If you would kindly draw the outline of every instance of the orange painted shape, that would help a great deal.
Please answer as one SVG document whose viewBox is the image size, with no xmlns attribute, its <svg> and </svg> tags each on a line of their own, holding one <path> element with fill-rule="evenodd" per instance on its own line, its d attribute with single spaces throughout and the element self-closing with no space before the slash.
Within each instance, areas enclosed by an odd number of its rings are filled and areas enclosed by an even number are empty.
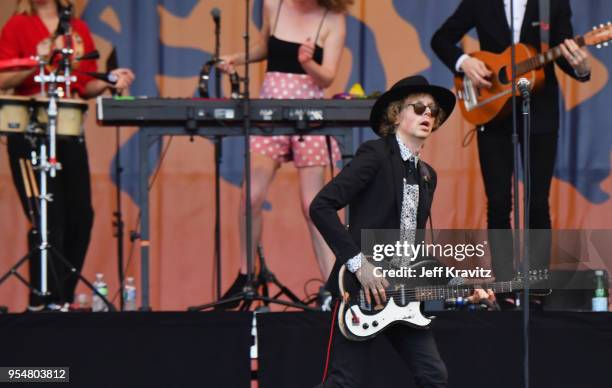
<svg viewBox="0 0 612 388">
<path fill-rule="evenodd" d="M 604 88 L 608 82 L 609 74 L 606 65 L 593 56 L 590 56 L 591 68 L 591 77 L 590 81 L 585 83 L 579 82 L 566 74 L 555 65 L 555 72 L 560 85 L 561 93 L 564 99 L 566 110 L 570 110 L 592 97 Z"/>
</svg>

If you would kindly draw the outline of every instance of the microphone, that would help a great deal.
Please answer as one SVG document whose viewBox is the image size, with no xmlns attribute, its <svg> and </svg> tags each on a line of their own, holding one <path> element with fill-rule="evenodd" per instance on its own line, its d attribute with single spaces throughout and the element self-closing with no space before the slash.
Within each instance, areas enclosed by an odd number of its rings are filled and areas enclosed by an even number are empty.
<svg viewBox="0 0 612 388">
<path fill-rule="evenodd" d="M 88 72 L 87 72 L 83 73 L 89 76 L 103 81 L 110 84 L 115 85 L 118 81 L 119 79 L 115 74 L 111 73 Z"/>
<path fill-rule="evenodd" d="M 109 72 L 118 68 L 118 63 L 116 47 L 113 47 L 113 48 L 106 61 L 106 71 Z"/>
<path fill-rule="evenodd" d="M 109 75 L 110 77 L 110 72 L 118 68 L 118 63 L 116 47 L 113 46 L 113 48 L 106 61 L 106 71 Z M 120 94 L 118 90 L 116 88 L 112 88 L 111 93 L 113 97 L 119 94 Z M 114 78 L 118 78 L 113 74 L 112 77 Z"/>
<path fill-rule="evenodd" d="M 530 95 L 530 85 L 531 85 L 530 81 L 525 78 L 520 78 L 518 82 L 517 81 L 517 86 L 521 94 L 523 99 L 529 99 Z"/>
<path fill-rule="evenodd" d="M 98 51 L 99 50 L 94 50 L 81 56 L 76 58 L 77 61 L 91 60 L 95 60 L 99 59 L 100 55 Z"/>
<path fill-rule="evenodd" d="M 73 12 L 73 5 L 70 3 L 68 3 L 67 6 L 60 6 L 59 12 L 59 17 L 61 21 L 68 21 L 71 19 Z"/>
<path fill-rule="evenodd" d="M 54 34 L 54 37 L 58 37 L 58 36 L 66 34 L 70 31 L 70 21 L 72 17 L 73 11 L 73 7 L 71 3 L 66 6 L 60 6 L 58 12 L 59 19 L 59 23 L 57 28 Z"/>
<path fill-rule="evenodd" d="M 213 18 L 214 22 L 217 24 L 220 22 L 221 12 L 219 8 L 216 7 L 212 9 L 210 13 Z"/>
</svg>

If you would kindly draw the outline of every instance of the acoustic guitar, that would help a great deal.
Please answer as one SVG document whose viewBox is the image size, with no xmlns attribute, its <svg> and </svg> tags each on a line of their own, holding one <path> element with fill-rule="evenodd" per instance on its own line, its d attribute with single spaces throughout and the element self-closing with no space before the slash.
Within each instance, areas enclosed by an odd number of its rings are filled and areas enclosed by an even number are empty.
<svg viewBox="0 0 612 388">
<path fill-rule="evenodd" d="M 509 113 L 511 109 L 512 88 L 511 79 L 511 47 L 499 54 L 479 50 L 469 55 L 484 62 L 487 67 L 492 73 L 490 80 L 492 86 L 488 88 L 476 87 L 467 76 L 463 74 L 455 76 L 454 81 L 458 99 L 458 104 L 465 119 L 475 125 L 482 125 Z M 544 84 L 544 66 L 562 56 L 561 47 L 557 46 L 543 53 L 538 53 L 536 49 L 526 44 L 519 43 L 515 45 L 516 63 L 516 78 L 522 77 L 527 78 L 530 82 L 532 90 L 536 90 Z M 606 25 L 602 24 L 582 36 L 573 39 L 580 47 L 596 45 L 597 49 L 607 45 L 612 38 L 612 26 L 609 21 Z M 515 95 L 519 95 L 518 89 Z"/>
</svg>

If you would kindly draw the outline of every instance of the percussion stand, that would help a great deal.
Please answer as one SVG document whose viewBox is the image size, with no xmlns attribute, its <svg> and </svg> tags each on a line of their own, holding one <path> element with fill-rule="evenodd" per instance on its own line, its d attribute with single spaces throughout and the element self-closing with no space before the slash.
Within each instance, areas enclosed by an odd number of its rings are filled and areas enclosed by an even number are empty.
<svg viewBox="0 0 612 388">
<path fill-rule="evenodd" d="M 34 227 L 34 234 L 41 236 L 39 245 L 41 265 L 41 289 L 34 288 L 18 271 L 19 267 L 25 263 L 33 255 L 36 248 L 31 250 L 6 272 L 0 279 L 0 285 L 12 275 L 29 288 L 31 292 L 41 297 L 48 296 L 47 274 L 48 252 L 51 247 L 48 243 L 47 202 L 52 201 L 52 194 L 47 192 L 47 172 L 51 172 L 53 178 L 56 171 L 62 167 L 59 163 L 50 163 L 47 157 L 47 148 L 45 138 L 39 141 L 39 153 L 32 151 L 32 166 L 39 171 L 40 183 L 39 205 L 37 209 L 39 218 L 37 223 L 34 216 L 34 212 L 31 208 L 30 200 L 35 192 L 34 187 L 29 188 L 36 183 L 29 180 L 29 176 L 22 176 L 30 210 L 30 221 Z M 51 81 L 56 82 L 64 79 L 54 74 L 46 75 L 44 70 L 47 62 L 37 57 L 39 71 L 35 79 L 41 86 L 41 95 L 45 96 L 46 84 Z M 53 90 L 47 111 L 49 119 L 49 128 L 54 132 L 50 142 L 55 142 L 55 126 L 57 114 L 57 91 Z M 28 128 L 27 136 L 31 136 L 32 146 L 36 147 L 36 132 L 40 128 L 40 124 L 36 122 L 36 107 L 30 107 L 30 121 Z M 53 156 L 56 148 L 53 144 Z M 23 169 L 22 175 L 27 174 Z"/>
<path fill-rule="evenodd" d="M 38 191 L 37 184 L 31 166 L 21 159 L 20 162 L 21 175 L 24 187 L 25 194 L 27 198 L 28 218 L 32 227 L 30 232 L 32 236 L 36 236 L 40 234 L 40 225 L 36 219 L 36 214 L 40 214 L 40 207 L 35 204 L 35 208 L 32 206 L 33 198 L 40 198 Z M 33 254 L 35 250 L 31 250 L 14 264 L 4 275 L 0 277 L 0 285 L 12 275 L 14 276 L 30 290 L 31 292 L 40 297 L 46 296 L 40 290 L 32 286 L 32 284 L 17 271 Z M 41 130 L 41 126 L 37 119 L 36 105 L 29 105 L 29 114 L 30 120 L 25 135 L 31 144 L 32 149 L 36 147 L 36 142 L 37 138 L 36 133 Z M 44 69 L 44 64 L 39 68 Z"/>
<path fill-rule="evenodd" d="M 243 105 L 243 121 L 244 137 L 245 159 L 244 163 L 245 167 L 245 199 L 246 214 L 245 214 L 246 226 L 247 283 L 242 292 L 234 296 L 211 303 L 189 307 L 188 311 L 199 311 L 224 305 L 234 303 L 238 301 L 243 302 L 241 309 L 247 310 L 254 301 L 262 301 L 266 306 L 271 303 L 307 310 L 319 311 L 300 302 L 290 302 L 270 297 L 266 295 L 260 295 L 258 290 L 259 286 L 264 286 L 264 290 L 267 294 L 267 286 L 266 282 L 261 283 L 255 274 L 254 267 L 252 231 L 251 177 L 250 176 L 251 167 L 250 162 L 250 124 L 251 126 L 250 113 L 249 72 L 249 32 L 250 10 L 250 0 L 246 0 L 245 3 L 246 10 L 245 15 L 245 32 L 243 36 L 245 45 L 245 75 L 242 81 L 244 82 Z M 290 290 L 283 286 L 279 295 Z M 273 280 L 268 276 L 266 280 L 276 283 L 276 279 Z M 266 266 L 265 270 L 270 274 Z"/>
<path fill-rule="evenodd" d="M 70 92 L 70 84 L 76 81 L 76 77 L 70 74 L 70 62 L 69 57 L 74 52 L 69 48 L 65 48 L 61 50 L 64 67 L 64 75 L 52 74 L 34 77 L 36 82 L 44 82 L 49 84 L 49 104 L 47 108 L 48 122 L 47 130 L 49 138 L 49 157 L 47 153 L 46 137 L 44 135 L 40 140 L 38 156 L 34 151 L 32 157 L 32 165 L 39 171 L 40 183 L 40 208 L 39 217 L 41 262 L 41 295 L 49 295 L 47 280 L 47 266 L 49 258 L 49 253 L 57 258 L 93 292 L 101 298 L 111 311 L 116 311 L 115 307 L 109 302 L 107 298 L 103 295 L 54 247 L 48 243 L 48 202 L 52 201 L 52 194 L 47 191 L 47 172 L 52 179 L 56 176 L 56 172 L 61 169 L 61 164 L 57 161 L 56 152 L 56 136 L 57 132 L 58 102 L 61 91 L 56 87 L 57 83 L 65 83 L 67 92 Z"/>
</svg>

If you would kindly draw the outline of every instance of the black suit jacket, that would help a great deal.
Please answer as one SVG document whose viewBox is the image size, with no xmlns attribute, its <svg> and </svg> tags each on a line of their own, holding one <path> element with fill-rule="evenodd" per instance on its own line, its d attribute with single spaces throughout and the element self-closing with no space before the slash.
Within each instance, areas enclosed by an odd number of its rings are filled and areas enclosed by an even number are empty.
<svg viewBox="0 0 612 388">
<path fill-rule="evenodd" d="M 335 295 L 338 295 L 338 273 L 341 266 L 348 260 L 361 252 L 361 229 L 400 229 L 400 215 L 403 197 L 403 179 L 405 175 L 405 167 L 395 135 L 366 142 L 361 145 L 352 161 L 316 195 L 310 207 L 310 217 L 335 255 L 336 260 L 326 287 Z M 419 161 L 418 169 L 419 173 L 419 206 L 417 212 L 417 227 L 424 230 L 429 215 L 437 180 L 435 171 L 423 161 Z M 348 231 L 340 221 L 337 211 L 350 204 Z"/>
<path fill-rule="evenodd" d="M 505 14 L 503 0 L 463 0 L 455 11 L 432 37 L 431 44 L 433 51 L 454 74 L 456 61 L 464 52 L 457 44 L 464 35 L 472 28 L 476 28 L 480 44 L 480 49 L 495 53 L 501 53 L 511 45 L 511 34 Z M 546 79 L 543 88 L 533 95 L 531 104 L 532 120 L 532 133 L 548 133 L 557 131 L 559 126 L 558 87 L 553 64 L 549 63 L 544 69 Z M 550 0 L 550 48 L 562 43 L 564 39 L 573 37 L 569 0 Z M 539 20 L 539 11 L 538 0 L 528 0 L 522 26 L 514 26 L 521 29 L 520 41 L 541 51 L 540 26 L 536 24 Z M 587 81 L 591 76 L 577 77 L 572 66 L 561 56 L 556 62 L 565 73 L 580 81 Z M 511 116 L 503 120 L 497 120 L 494 124 L 511 129 Z M 523 124 L 519 117 L 518 124 Z M 520 113 L 520 105 L 516 111 Z"/>
</svg>

